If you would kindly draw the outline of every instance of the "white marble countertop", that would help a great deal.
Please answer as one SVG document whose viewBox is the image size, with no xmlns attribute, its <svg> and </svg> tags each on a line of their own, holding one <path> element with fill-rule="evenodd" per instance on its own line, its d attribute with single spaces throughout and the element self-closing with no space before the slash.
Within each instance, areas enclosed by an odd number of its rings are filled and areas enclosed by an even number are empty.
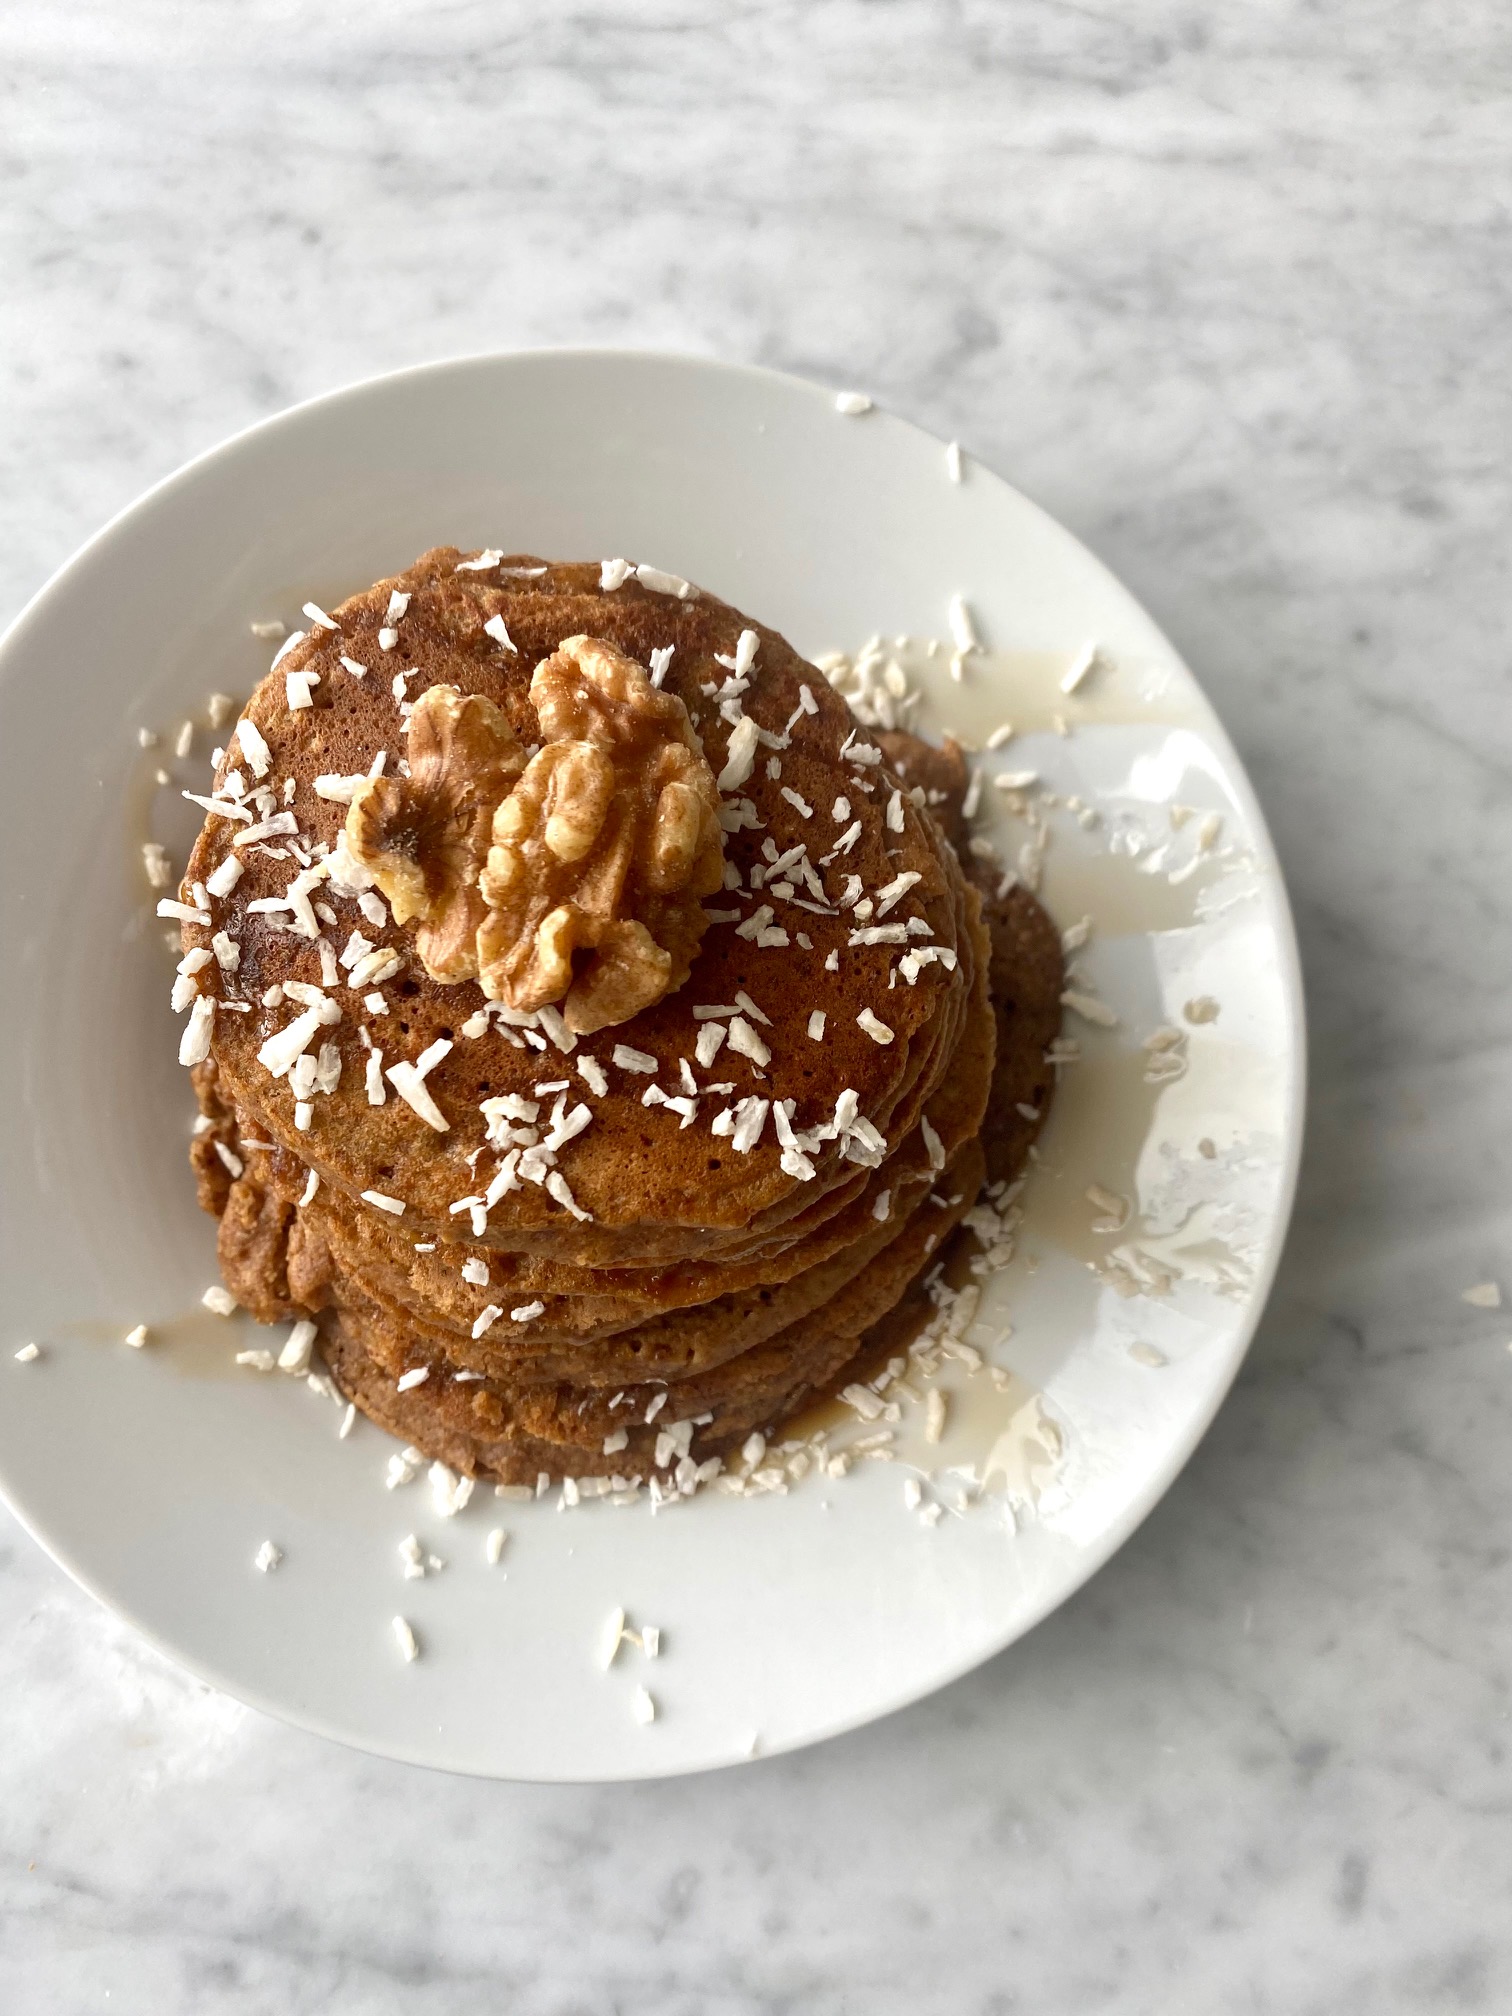
<svg viewBox="0 0 1512 2016">
<path fill-rule="evenodd" d="M 1512 687 L 1506 593 L 1511 488 L 1509 39 L 1502 9 L 1146 1 L 1104 13 L 1058 5 L 423 7 L 119 0 L 84 10 L 16 0 L 1 13 L 0 618 L 8 618 L 87 533 L 179 461 L 295 399 L 412 360 L 476 349 L 574 342 L 676 347 L 852 382 L 976 451 L 1081 533 L 1142 596 L 1201 674 L 1254 772 L 1289 873 L 1308 971 L 1314 1096 L 1297 1224 L 1273 1304 L 1241 1382 L 1182 1481 L 1113 1565 L 1023 1644 L 923 1706 L 817 1751 L 701 1780 L 616 1790 L 517 1788 L 452 1780 L 362 1758 L 269 1722 L 172 1671 L 76 1588 L 0 1513 L 2 2003 L 14 2016 L 497 2009 L 524 2016 L 883 2012 L 1407 2012 L 1512 2007 L 1507 1905 L 1511 1316 L 1462 1304 L 1467 1284 L 1512 1276 L 1512 902 Z"/>
</svg>

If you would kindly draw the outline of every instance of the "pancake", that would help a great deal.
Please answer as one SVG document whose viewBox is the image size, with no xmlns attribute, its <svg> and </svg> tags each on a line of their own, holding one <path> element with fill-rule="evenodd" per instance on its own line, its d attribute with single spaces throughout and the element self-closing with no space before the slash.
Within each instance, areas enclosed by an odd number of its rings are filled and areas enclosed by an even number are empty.
<svg viewBox="0 0 1512 2016">
<path fill-rule="evenodd" d="M 322 1328 L 326 1363 L 338 1387 L 372 1418 L 428 1455 L 463 1473 L 518 1485 L 546 1476 L 642 1478 L 725 1457 L 753 1432 L 768 1430 L 844 1380 L 851 1363 L 868 1351 L 867 1333 L 882 1322 L 932 1260 L 977 1193 L 982 1169 L 980 1149 L 972 1143 L 950 1204 L 912 1218 L 889 1269 L 875 1270 L 820 1312 L 710 1373 L 667 1386 L 657 1383 L 626 1385 L 613 1395 L 585 1400 L 573 1386 L 517 1389 L 498 1381 L 458 1382 L 448 1366 L 355 1321 L 345 1309 Z M 396 1377 L 425 1365 L 431 1369 L 424 1383 L 400 1393 Z M 662 1444 L 662 1437 L 692 1425 L 683 1446 Z M 626 1445 L 606 1452 L 603 1442 L 624 1430 Z"/>
<path fill-rule="evenodd" d="M 916 1132 L 908 1152 L 888 1161 L 888 1184 L 833 1238 L 827 1236 L 798 1268 L 791 1249 L 777 1269 L 715 1269 L 695 1301 L 684 1284 L 677 1294 L 538 1296 L 539 1316 L 515 1325 L 503 1315 L 478 1339 L 472 1330 L 490 1302 L 526 1292 L 502 1278 L 494 1251 L 454 1243 L 441 1279 L 448 1293 L 428 1301 L 407 1281 L 396 1295 L 394 1278 L 354 1262 L 342 1245 L 343 1219 L 315 1199 L 310 1206 L 295 1207 L 268 1182 L 264 1155 L 251 1150 L 221 1209 L 221 1270 L 241 1303 L 263 1320 L 313 1313 L 357 1296 L 368 1309 L 458 1365 L 531 1383 L 566 1378 L 586 1387 L 613 1385 L 653 1366 L 660 1376 L 682 1376 L 718 1365 L 828 1301 L 896 1241 L 909 1217 L 922 1206 L 935 1176 L 930 1149 Z M 969 1105 L 939 1127 L 938 1152 L 952 1167 L 960 1149 L 974 1141 L 986 1093 L 986 1075 L 963 1069 L 954 1083 L 970 1092 Z M 467 1260 L 485 1263 L 488 1281 L 470 1283 L 460 1271 Z M 432 1271 L 440 1254 L 424 1254 L 416 1262 Z"/>
<path fill-rule="evenodd" d="M 222 1192 L 223 1244 L 236 1250 L 227 1276 L 244 1302 L 265 1318 L 314 1313 L 321 1320 L 323 1348 L 336 1381 L 361 1408 L 432 1458 L 502 1482 L 533 1482 L 539 1475 L 632 1476 L 655 1470 L 655 1433 L 633 1435 L 627 1450 L 604 1454 L 606 1398 L 630 1394 L 611 1414 L 619 1416 L 669 1390 L 661 1412 L 671 1421 L 709 1410 L 715 1417 L 695 1440 L 699 1462 L 738 1444 L 754 1428 L 774 1432 L 785 1416 L 903 1348 L 930 1307 L 916 1284 L 978 1191 L 983 1153 L 1002 1179 L 1016 1176 L 1050 1102 L 1043 1033 L 1057 1026 L 1061 965 L 1058 936 L 1031 895 L 1016 889 L 989 908 L 995 960 L 1013 960 L 1014 993 L 984 1103 L 988 1114 L 1011 1109 L 1018 1091 L 1038 1092 L 1036 1122 L 1015 1112 L 1003 1135 L 968 1140 L 930 1190 L 951 1201 L 943 1210 L 920 1191 L 921 1208 L 841 1250 L 838 1265 L 810 1270 L 801 1309 L 777 1307 L 770 1325 L 757 1318 L 731 1347 L 702 1358 L 675 1350 L 677 1328 L 664 1320 L 564 1353 L 541 1347 L 530 1364 L 449 1335 L 364 1295 L 359 1282 L 333 1290 L 329 1275 L 301 1278 L 297 1210 L 256 1179 L 255 1169 Z M 706 1308 L 714 1335 L 739 1327 L 741 1297 L 727 1293 Z M 750 1362 L 719 1391 L 695 1378 L 750 1353 Z M 398 1394 L 398 1377 L 425 1365 L 429 1374 L 423 1386 Z M 484 1381 L 455 1381 L 457 1370 L 484 1372 Z M 225 1167 L 213 1154 L 207 1159 L 224 1180 Z"/>
<path fill-rule="evenodd" d="M 202 1205 L 219 1216 L 222 1271 L 240 1302 L 263 1320 L 313 1314 L 334 1379 L 370 1417 L 456 1469 L 497 1478 L 689 1476 L 831 1387 L 922 1306 L 919 1285 L 984 1180 L 1018 1172 L 1047 1108 L 1063 971 L 1058 934 L 1028 893 L 990 889 L 958 860 L 967 772 L 958 747 L 859 729 L 845 704 L 781 637 L 706 594 L 605 566 L 436 552 L 343 605 L 282 653 L 217 762 L 215 791 L 184 882 L 189 978 L 215 1004 L 194 1077 L 203 1117 L 192 1151 Z M 719 779 L 724 886 L 682 918 L 682 985 L 589 1035 L 572 1036 L 559 1012 L 490 1006 L 476 977 L 440 980 L 354 860 L 346 807 L 381 752 L 387 775 L 405 777 L 405 718 L 416 699 L 494 709 L 527 760 L 541 733 L 531 695 L 534 669 L 575 638 L 598 639 L 656 670 L 692 755 Z M 420 1059 L 422 1093 L 400 1098 L 391 1068 Z M 752 1141 L 731 1132 L 762 1101 Z"/>
<path fill-rule="evenodd" d="M 567 1270 L 531 1257 L 506 1255 L 457 1237 L 455 1219 L 443 1238 L 418 1242 L 371 1211 L 352 1212 L 348 1200 L 322 1189 L 283 1220 L 291 1238 L 307 1249 L 300 1261 L 307 1282 L 342 1271 L 356 1276 L 376 1300 L 421 1321 L 469 1335 L 486 1306 L 528 1300 L 541 1304 L 528 1326 L 513 1326 L 502 1316 L 488 1333 L 490 1347 L 503 1347 L 512 1330 L 528 1353 L 564 1340 L 574 1347 L 644 1322 L 654 1312 L 713 1303 L 702 1321 L 718 1330 L 724 1323 L 719 1299 L 738 1289 L 770 1287 L 792 1280 L 873 1231 L 879 1200 L 887 1196 L 894 1217 L 905 1200 L 914 1205 L 935 1159 L 947 1157 L 979 1130 L 992 1065 L 993 1025 L 985 958 L 978 959 L 967 1029 L 949 1077 L 929 1101 L 930 1140 L 918 1125 L 866 1180 L 860 1194 L 802 1238 L 755 1260 L 657 1270 Z M 220 1106 L 205 1083 L 201 1091 L 215 1136 L 248 1170 L 241 1183 L 269 1190 L 280 1205 L 291 1206 L 306 1187 L 307 1171 L 282 1152 L 247 1145 L 257 1137 Z M 260 1287 L 261 1260 L 254 1254 L 250 1280 L 244 1256 L 243 1206 L 224 1218 L 222 1269 L 247 1307 L 280 1313 L 279 1299 Z M 212 1142 L 200 1146 L 213 1177 L 226 1175 Z M 461 1271 L 469 1262 L 488 1277 L 475 1284 Z"/>
<path fill-rule="evenodd" d="M 750 1152 L 736 1155 L 672 1112 L 643 1104 L 650 1086 L 676 1097 L 684 1059 L 698 1084 L 730 1084 L 730 1093 L 700 1095 L 700 1112 L 782 1088 L 799 1134 L 825 1126 L 845 1093 L 883 1135 L 910 1127 L 956 1042 L 972 978 L 972 896 L 928 815 L 903 795 L 840 699 L 780 638 L 709 596 L 684 601 L 631 582 L 605 592 L 593 566 L 558 566 L 497 586 L 444 548 L 333 612 L 335 625 L 296 644 L 254 694 L 245 715 L 271 759 L 261 786 L 297 831 L 248 841 L 246 820 L 209 817 L 185 880 L 208 887 L 232 853 L 244 870 L 206 924 L 186 927 L 186 950 L 226 933 L 239 952 L 237 970 L 219 975 L 220 1012 L 213 1045 L 224 1097 L 334 1189 L 356 1200 L 373 1189 L 404 1203 L 406 1224 L 441 1227 L 489 1163 L 481 1101 L 566 1081 L 574 1100 L 592 1103 L 593 1123 L 559 1158 L 582 1220 L 538 1186 L 522 1185 L 491 1208 L 483 1242 L 585 1265 L 658 1265 L 687 1256 L 753 1253 L 820 1208 L 826 1190 L 856 1186 L 839 1140 L 820 1144 L 808 1179 L 791 1174 L 771 1125 Z M 355 897 L 326 881 L 311 892 L 335 917 L 321 932 L 338 952 L 354 932 L 399 959 L 377 1016 L 360 1006 L 370 988 L 330 987 L 341 1017 L 322 1038 L 342 1064 L 337 1089 L 309 1101 L 308 1127 L 297 1127 L 294 1094 L 257 1061 L 264 1042 L 303 1012 L 294 1002 L 263 1003 L 270 990 L 325 985 L 319 941 L 289 928 L 290 914 L 255 907 L 280 902 L 308 856 L 316 873 L 337 847 L 345 809 L 316 792 L 315 780 L 365 773 L 379 749 L 397 763 L 404 728 L 388 665 L 410 700 L 437 682 L 491 699 L 527 743 L 536 733 L 528 695 L 531 670 L 569 635 L 590 632 L 639 657 L 673 647 L 666 686 L 682 699 L 716 769 L 726 764 L 732 729 L 703 688 L 723 683 L 743 630 L 760 637 L 745 712 L 786 746 L 764 758 L 725 803 L 743 823 L 726 835 L 727 880 L 686 985 L 634 1018 L 632 1047 L 654 1070 L 623 1069 L 613 1061 L 626 1032 L 605 1030 L 562 1051 L 535 1029 L 463 1035 L 484 1005 L 475 981 L 443 986 L 425 972 L 404 929 L 367 922 Z M 426 1082 L 450 1128 L 438 1136 L 398 1098 L 371 1107 L 364 1092 L 367 1045 L 410 1061 L 438 1040 L 454 1045 Z M 695 1067 L 699 1006 L 731 1005 L 740 993 L 756 1004 L 770 1069 L 724 1044 L 712 1067 Z M 875 924 L 839 908 L 853 876 L 864 902 L 914 876 Z M 767 881 L 768 866 L 804 844 L 814 882 Z M 394 593 L 410 596 L 395 651 L 382 653 L 377 636 Z M 216 799 L 224 802 L 232 769 L 247 786 L 243 736 L 218 767 Z M 290 710 L 285 694 L 289 674 L 317 677 L 312 705 Z M 943 953 L 900 985 L 901 950 Z M 764 915 L 783 942 L 758 945 L 745 928 Z M 602 1095 L 585 1090 L 584 1059 L 609 1081 Z M 505 651 L 484 626 L 498 618 L 517 649 Z M 857 1022 L 873 1014 L 892 1036 L 880 1043 Z M 815 1008 L 827 1017 L 822 1042 L 806 1033 Z M 852 943 L 878 929 L 904 943 Z M 354 678 L 342 660 L 370 668 Z"/>
</svg>

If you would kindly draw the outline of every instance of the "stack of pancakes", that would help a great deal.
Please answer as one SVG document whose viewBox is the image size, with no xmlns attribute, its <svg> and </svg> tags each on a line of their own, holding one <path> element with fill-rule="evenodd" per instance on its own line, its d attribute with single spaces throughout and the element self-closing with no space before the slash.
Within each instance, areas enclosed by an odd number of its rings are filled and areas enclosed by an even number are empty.
<svg viewBox="0 0 1512 2016">
<path fill-rule="evenodd" d="M 260 1319 L 314 1315 L 332 1377 L 365 1414 L 452 1468 L 517 1484 L 548 1476 L 658 1479 L 662 1489 L 691 1489 L 756 1430 L 764 1434 L 892 1345 L 948 1234 L 975 1201 L 987 1167 L 1000 1179 L 1019 1165 L 1050 1096 L 1044 1052 L 1059 1022 L 1060 945 L 1035 901 L 1017 888 L 983 901 L 955 853 L 964 771 L 958 752 L 860 728 L 841 697 L 775 633 L 672 577 L 618 563 L 566 564 L 441 549 L 314 622 L 258 688 L 216 769 L 215 798 L 184 879 L 191 984 L 215 1001 L 195 1078 L 203 1115 L 193 1151 L 203 1204 L 220 1217 L 220 1263 L 237 1298 Z M 402 769 L 407 708 L 435 683 L 491 698 L 529 748 L 541 738 L 529 695 L 532 670 L 568 637 L 607 639 L 681 697 L 724 792 L 725 878 L 687 983 L 623 1025 L 574 1038 L 558 1013 L 502 1014 L 472 981 L 435 981 L 344 847 L 345 794 L 383 751 L 390 774 Z M 552 1176 L 497 1191 L 505 1141 L 544 1142 Z M 441 1132 L 394 1090 L 387 1071 L 430 1053 L 424 1087 L 447 1126 Z M 305 1064 L 291 1071 L 265 1045 L 304 1014 L 318 1022 Z M 754 768 L 737 782 L 728 748 L 742 716 L 761 730 Z"/>
</svg>

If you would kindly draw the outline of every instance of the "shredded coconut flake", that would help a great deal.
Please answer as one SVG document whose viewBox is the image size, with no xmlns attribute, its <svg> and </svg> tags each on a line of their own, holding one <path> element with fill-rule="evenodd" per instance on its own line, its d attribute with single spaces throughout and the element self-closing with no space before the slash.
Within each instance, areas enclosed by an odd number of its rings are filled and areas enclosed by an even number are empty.
<svg viewBox="0 0 1512 2016">
<path fill-rule="evenodd" d="M 607 1617 L 600 1633 L 596 1654 L 596 1663 L 607 1672 L 614 1663 L 625 1634 L 626 1616 L 622 1607 L 616 1607 Z"/>
<path fill-rule="evenodd" d="M 351 970 L 348 985 L 357 990 L 380 986 L 400 970 L 403 962 L 400 954 L 391 948 L 381 946 L 362 956 Z"/>
<path fill-rule="evenodd" d="M 321 1027 L 332 1025 L 339 1020 L 340 1012 L 335 1002 L 323 997 L 266 1041 L 258 1051 L 258 1060 L 274 1078 L 284 1077 L 307 1049 Z M 284 992 L 289 993 L 292 989 L 287 985 Z"/>
<path fill-rule="evenodd" d="M 394 1088 L 415 1113 L 437 1132 L 449 1132 L 449 1122 L 439 1108 L 425 1083 L 425 1074 L 419 1063 L 401 1062 L 386 1069 L 385 1074 Z"/>
<path fill-rule="evenodd" d="M 728 1039 L 730 1050 L 744 1056 L 759 1068 L 764 1068 L 771 1060 L 770 1049 L 749 1021 L 742 1015 L 734 1015 L 728 1025 Z"/>
<path fill-rule="evenodd" d="M 736 790 L 748 780 L 753 770 L 760 733 L 758 725 L 752 717 L 743 715 L 732 728 L 727 745 L 726 760 L 718 779 L 718 789 L 726 793 Z"/>
<path fill-rule="evenodd" d="M 471 1477 L 458 1475 L 442 1462 L 432 1462 L 427 1473 L 431 1489 L 433 1506 L 439 1516 L 446 1518 L 454 1517 L 466 1507 L 473 1493 L 474 1481 Z"/>
<path fill-rule="evenodd" d="M 567 1026 L 561 1011 L 553 1004 L 547 1004 L 537 1011 L 537 1019 L 541 1028 L 554 1046 L 564 1054 L 571 1054 L 577 1048 L 577 1037 Z"/>
<path fill-rule="evenodd" d="M 240 829 L 233 836 L 233 846 L 242 849 L 276 836 L 298 834 L 298 821 L 293 813 L 285 810 L 276 812 L 252 825 Z"/>
<path fill-rule="evenodd" d="M 166 889 L 172 885 L 173 879 L 170 862 L 166 850 L 160 843 L 149 841 L 143 843 L 141 849 L 144 868 L 151 888 Z"/>
<path fill-rule="evenodd" d="M 1095 668 L 1099 659 L 1099 648 L 1095 642 L 1089 640 L 1075 656 L 1059 683 L 1061 692 L 1068 694 L 1075 693 Z"/>
<path fill-rule="evenodd" d="M 308 1372 L 317 1335 L 317 1325 L 309 1319 L 302 1319 L 294 1324 L 277 1358 L 278 1368 L 295 1376 L 303 1376 Z"/>
<path fill-rule="evenodd" d="M 921 1117 L 920 1125 L 921 1137 L 925 1145 L 931 1171 L 937 1173 L 945 1166 L 945 1152 L 939 1135 L 926 1115 Z"/>
<path fill-rule="evenodd" d="M 970 606 L 960 594 L 951 597 L 948 609 L 948 618 L 951 635 L 957 651 L 964 654 L 976 652 L 981 649 L 980 639 Z"/>
<path fill-rule="evenodd" d="M 697 600 L 698 590 L 684 578 L 643 563 L 635 568 L 636 577 L 640 584 L 651 591 L 668 595 L 680 600 Z"/>
<path fill-rule="evenodd" d="M 600 1097 L 604 1096 L 608 1090 L 608 1080 L 601 1064 L 593 1057 L 585 1056 L 577 1060 L 578 1072 L 591 1092 Z"/>
<path fill-rule="evenodd" d="M 365 772 L 352 775 L 325 773 L 315 776 L 313 787 L 317 796 L 330 802 L 350 804 L 360 788 L 370 780 Z"/>
<path fill-rule="evenodd" d="M 179 1061 L 183 1065 L 192 1067 L 204 1061 L 209 1056 L 216 1004 L 215 997 L 201 994 L 196 999 L 182 1037 L 179 1050 Z"/>
<path fill-rule="evenodd" d="M 944 1391 L 937 1386 L 930 1388 L 925 1400 L 924 1438 L 928 1443 L 938 1444 L 942 1438 L 946 1420 L 947 1406 Z"/>
<path fill-rule="evenodd" d="M 564 1207 L 577 1222 L 588 1222 L 590 1214 L 578 1206 L 565 1177 L 558 1171 L 551 1171 L 546 1178 L 544 1186 L 548 1195 Z"/>
<path fill-rule="evenodd" d="M 1098 998 L 1073 989 L 1066 989 L 1060 996 L 1061 1004 L 1085 1020 L 1101 1027 L 1112 1028 L 1118 1026 L 1119 1018 L 1114 1010 Z"/>
</svg>

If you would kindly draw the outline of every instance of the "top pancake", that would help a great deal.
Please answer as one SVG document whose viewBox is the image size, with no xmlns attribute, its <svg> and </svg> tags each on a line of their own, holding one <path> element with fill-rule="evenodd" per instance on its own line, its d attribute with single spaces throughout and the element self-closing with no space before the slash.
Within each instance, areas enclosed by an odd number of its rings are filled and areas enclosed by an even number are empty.
<svg viewBox="0 0 1512 2016">
<path fill-rule="evenodd" d="M 219 997 L 212 1048 L 224 1095 L 360 1214 L 364 1190 L 404 1203 L 392 1227 L 418 1241 L 457 1224 L 452 1205 L 484 1190 L 501 1157 L 486 1141 L 481 1101 L 508 1092 L 539 1101 L 544 1126 L 564 1080 L 568 1110 L 583 1102 L 593 1119 L 556 1157 L 582 1221 L 544 1188 L 526 1184 L 490 1207 L 482 1243 L 580 1266 L 630 1267 L 780 1249 L 864 1189 L 869 1173 L 830 1139 L 808 1150 L 812 1178 L 786 1170 L 772 1115 L 749 1154 L 710 1132 L 714 1116 L 744 1097 L 795 1101 L 791 1124 L 800 1134 L 830 1122 L 844 1093 L 891 1147 L 912 1129 L 959 1042 L 976 971 L 976 900 L 933 825 L 908 799 L 844 704 L 779 636 L 706 594 L 687 600 L 639 584 L 602 589 L 598 563 L 551 565 L 523 558 L 459 574 L 459 552 L 443 548 L 351 601 L 286 653 L 245 710 L 271 751 L 269 775 L 258 781 L 234 741 L 216 774 L 219 795 L 231 770 L 269 787 L 298 830 L 234 848 L 245 823 L 210 814 L 185 879 L 202 884 L 233 850 L 245 869 L 234 890 L 210 902 L 211 926 L 185 926 L 187 948 L 225 932 L 240 952 L 234 972 L 207 966 L 198 983 Z M 315 792 L 316 777 L 367 772 L 380 749 L 395 769 L 405 746 L 395 673 L 409 701 L 436 682 L 492 698 L 529 746 L 540 738 L 528 691 L 533 668 L 571 635 L 600 635 L 641 661 L 673 645 L 665 686 L 683 698 L 716 776 L 725 765 L 730 731 L 716 696 L 744 628 L 760 639 L 743 710 L 783 746 L 761 748 L 749 779 L 727 794 L 726 860 L 740 884 L 709 901 L 710 923 L 687 985 L 630 1021 L 561 1050 L 544 1029 L 462 1034 L 485 1004 L 475 981 L 443 986 L 424 973 L 408 931 L 369 922 L 354 895 L 328 883 L 314 890 L 323 940 L 339 955 L 353 930 L 401 959 L 375 1014 L 315 941 L 288 929 L 288 914 L 248 908 L 281 897 L 306 860 L 321 861 L 336 845 L 346 809 Z M 342 1058 L 337 1089 L 313 1096 L 308 1130 L 296 1128 L 294 1092 L 258 1062 L 258 1048 L 300 1011 L 295 1003 L 264 1007 L 264 992 L 287 983 L 323 984 L 341 1019 L 318 1033 Z M 369 1043 L 391 1064 L 415 1057 L 438 1038 L 454 1046 L 426 1081 L 450 1128 L 438 1134 L 393 1092 L 371 1106 L 364 1079 Z M 762 1014 L 747 1016 L 772 1054 L 765 1067 L 723 1045 L 710 1068 L 696 1064 L 697 1005 L 733 1008 L 743 992 Z M 918 877 L 880 918 L 837 908 L 852 875 L 871 902 L 902 873 Z M 826 897 L 820 904 L 793 866 L 775 891 L 764 887 L 768 864 L 801 844 Z M 685 1094 L 684 1060 L 698 1090 L 694 1120 L 643 1100 L 648 1087 Z M 759 945 L 738 930 L 766 905 L 787 942 Z M 904 943 L 852 944 L 854 932 L 916 921 Z M 287 706 L 288 672 L 318 673 L 310 708 Z M 395 588 L 411 596 L 389 651 L 378 641 Z M 907 976 L 898 965 L 908 950 L 934 946 L 947 956 Z M 654 1059 L 650 1074 L 613 1063 L 617 1045 Z M 893 1035 L 880 1044 L 856 1020 L 869 1010 Z M 600 1065 L 608 1088 L 599 1095 L 582 1073 L 584 1057 Z M 502 616 L 513 652 L 484 629 Z M 854 823 L 860 826 L 848 849 L 821 865 Z M 822 1041 L 807 1034 L 815 1009 L 826 1016 Z"/>
</svg>

